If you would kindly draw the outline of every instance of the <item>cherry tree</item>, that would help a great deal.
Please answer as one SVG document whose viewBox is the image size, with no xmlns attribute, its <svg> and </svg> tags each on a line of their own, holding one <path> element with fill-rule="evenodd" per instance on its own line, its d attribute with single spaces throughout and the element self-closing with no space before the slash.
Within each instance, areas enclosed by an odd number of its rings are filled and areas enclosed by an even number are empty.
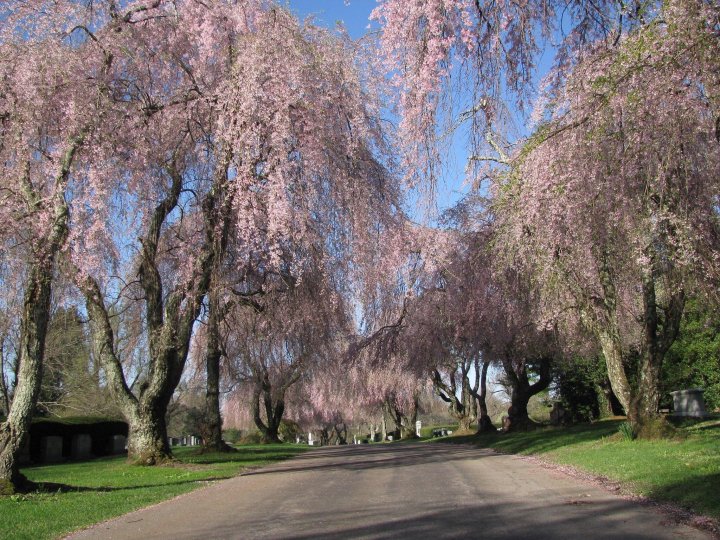
<svg viewBox="0 0 720 540">
<path fill-rule="evenodd" d="M 51 283 L 57 255 L 63 250 L 66 266 L 85 300 L 95 354 L 130 426 L 129 454 L 136 462 L 155 463 L 169 457 L 163 415 L 183 372 L 195 324 L 218 264 L 231 240 L 239 260 L 261 251 L 264 270 L 295 271 L 317 246 L 339 253 L 350 237 L 362 246 L 379 208 L 384 210 L 395 201 L 397 188 L 376 155 L 385 148 L 373 100 L 365 94 L 351 45 L 329 32 L 298 23 L 287 11 L 265 2 L 218 2 L 211 5 L 165 1 L 95 4 L 38 1 L 9 3 L 2 39 L 2 105 L 4 172 L 19 179 L 19 189 L 3 192 L 3 249 L 16 248 L 18 265 L 27 267 L 26 312 L 22 335 L 30 360 L 22 361 L 10 417 L 3 426 L 2 461 L 12 481 L 17 478 L 14 462 L 37 394 Z M 145 318 L 138 339 L 145 361 L 129 368 L 119 356 L 118 339 L 128 331 L 117 326 L 116 305 L 125 305 Z M 281 256 L 287 244 L 304 246 L 290 263 Z M 323 228 L 326 221 L 339 226 Z"/>
<path fill-rule="evenodd" d="M 21 282 L 22 302 L 19 317 L 18 367 L 12 403 L 6 420 L 0 426 L 0 492 L 11 492 L 24 482 L 17 466 L 17 456 L 25 438 L 40 389 L 53 283 L 59 257 L 66 246 L 70 230 L 70 201 L 80 185 L 91 183 L 102 190 L 102 182 L 94 182 L 78 164 L 92 154 L 102 137 L 98 131 L 108 119 L 111 107 L 107 81 L 113 62 L 113 55 L 85 38 L 85 7 L 80 2 L 59 6 L 46 2 L 9 2 L 3 5 L 3 23 L 0 35 L 0 158 L 4 183 L 0 191 L 0 246 L 3 262 L 3 287 Z"/>
<path fill-rule="evenodd" d="M 348 45 L 327 31 L 300 25 L 286 10 L 252 3 L 245 6 L 219 4 L 209 7 L 173 3 L 142 12 L 143 23 L 129 27 L 134 58 L 158 58 L 151 71 L 128 65 L 136 73 L 137 100 L 152 113 L 142 124 L 144 147 L 128 146 L 128 152 L 143 152 L 141 177 L 162 179 L 165 189 L 137 210 L 144 233 L 132 265 L 138 269 L 139 287 L 147 305 L 149 332 L 149 364 L 138 397 L 128 390 L 120 365 L 112 356 L 112 341 L 99 284 L 89 277 L 84 287 L 99 349 L 104 355 L 131 425 L 131 456 L 152 464 L 169 456 L 162 417 L 186 362 L 193 326 L 212 282 L 213 269 L 229 247 L 244 269 L 259 264 L 263 273 L 287 274 L 300 281 L 304 262 L 316 252 L 329 259 L 328 253 L 340 253 L 351 237 L 360 244 L 370 231 L 369 222 L 394 199 L 392 181 L 372 153 L 384 147 L 371 101 L 365 96 Z M 165 56 L 157 57 L 152 49 L 164 33 L 163 46 L 172 47 Z M 152 18 L 153 10 L 174 9 L 174 17 Z"/>
<path fill-rule="evenodd" d="M 499 144 L 490 135 L 494 129 L 507 130 L 511 115 L 505 103 L 510 100 L 523 109 L 533 95 L 536 64 L 548 41 L 557 41 L 554 76 L 548 77 L 543 84 L 553 90 L 587 44 L 601 38 L 611 42 L 657 6 L 657 1 L 631 7 L 611 0 L 588 3 L 579 0 L 557 2 L 531 0 L 527 2 L 467 0 L 422 0 L 409 3 L 403 0 L 381 0 L 371 16 L 381 25 L 380 46 L 382 64 L 392 76 L 392 84 L 401 121 L 400 132 L 406 169 L 410 176 L 425 182 L 435 182 L 447 154 L 444 150 L 452 139 L 448 136 L 459 129 L 467 136 L 469 164 L 483 164 L 482 156 Z M 470 173 L 482 172 L 471 167 Z"/>
<path fill-rule="evenodd" d="M 252 419 L 266 442 L 280 442 L 278 433 L 286 408 L 286 397 L 293 386 L 307 384 L 307 378 L 314 371 L 322 371 L 330 358 L 340 356 L 339 343 L 348 332 L 348 313 L 342 298 L 329 287 L 333 281 L 326 279 L 318 260 L 314 260 L 300 281 L 289 275 L 264 277 L 261 288 L 253 295 L 257 298 L 249 305 L 247 291 L 234 291 L 243 301 L 235 302 L 226 319 L 229 328 L 225 348 L 238 389 L 234 406 L 246 406 L 250 408 Z"/>
<path fill-rule="evenodd" d="M 513 160 L 513 167 L 497 188 L 498 244 L 509 265 L 529 274 L 542 292 L 539 302 L 547 315 L 574 314 L 595 337 L 604 355 L 613 391 L 624 408 L 637 435 L 652 435 L 658 416 L 659 380 L 663 357 L 676 338 L 688 288 L 717 282 L 717 203 L 720 160 L 718 59 L 717 6 L 691 0 L 665 3 L 660 17 L 620 39 L 615 49 L 600 46 L 575 67 L 564 86 L 545 110 L 547 120 Z M 632 355 L 640 358 L 637 378 L 627 371 Z"/>
</svg>

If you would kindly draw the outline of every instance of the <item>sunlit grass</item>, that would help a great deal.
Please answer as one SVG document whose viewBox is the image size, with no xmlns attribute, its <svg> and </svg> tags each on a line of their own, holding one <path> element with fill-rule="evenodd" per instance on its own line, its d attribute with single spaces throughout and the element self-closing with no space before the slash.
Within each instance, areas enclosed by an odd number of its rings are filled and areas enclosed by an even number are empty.
<svg viewBox="0 0 720 540">
<path fill-rule="evenodd" d="M 621 482 L 627 490 L 658 500 L 674 502 L 700 513 L 720 519 L 720 422 L 713 421 L 682 428 L 683 437 L 675 439 L 627 441 L 618 435 L 618 427 L 622 421 L 614 420 L 563 428 L 546 428 L 527 433 L 501 434 L 447 438 L 439 442 L 465 442 L 510 453 L 539 455 L 553 462 L 576 467 Z"/>
<path fill-rule="evenodd" d="M 210 482 L 235 476 L 247 468 L 289 458 L 309 448 L 292 445 L 254 445 L 238 447 L 239 452 L 230 454 L 220 453 L 197 454 L 194 448 L 181 448 L 174 450 L 178 461 L 171 465 L 152 467 L 129 466 L 124 458 L 109 458 L 77 463 L 70 463 L 26 468 L 21 471 L 32 481 L 43 484 L 42 488 L 35 492 L 0 499 L 0 539 L 37 539 L 54 538 L 69 532 L 199 488 Z"/>
</svg>

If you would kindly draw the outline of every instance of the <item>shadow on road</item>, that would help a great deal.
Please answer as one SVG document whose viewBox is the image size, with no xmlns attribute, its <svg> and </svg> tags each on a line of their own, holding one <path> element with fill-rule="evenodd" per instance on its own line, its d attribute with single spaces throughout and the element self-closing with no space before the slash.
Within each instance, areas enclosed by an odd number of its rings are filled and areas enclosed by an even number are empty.
<svg viewBox="0 0 720 540">
<path fill-rule="evenodd" d="M 444 504 L 421 508 L 406 508 L 401 501 L 391 507 L 384 505 L 377 505 L 351 511 L 331 514 L 324 512 L 306 513 L 290 527 L 295 529 L 295 533 L 284 532 L 281 537 L 296 540 L 313 539 L 360 538 L 387 539 L 401 538 L 426 539 L 444 538 L 523 539 L 553 540 L 566 538 L 644 540 L 658 538 L 657 529 L 646 530 L 644 523 L 633 523 L 626 512 L 628 503 L 622 500 L 597 502 L 569 500 L 561 505 L 548 505 L 542 500 L 520 504 L 505 505 L 486 501 L 458 501 L 449 496 Z M 221 538 L 241 538 L 241 531 L 212 527 L 211 535 Z M 271 525 L 264 519 L 246 521 L 246 531 L 264 531 Z M 658 515 L 650 518 L 656 524 L 665 519 Z M 318 531 L 318 524 L 322 524 L 323 533 Z M 396 518 L 388 519 L 395 512 Z M 592 520 L 587 519 L 589 514 L 593 516 Z M 365 523 L 358 526 L 357 521 Z"/>
<path fill-rule="evenodd" d="M 257 470 L 245 472 L 240 476 L 269 475 L 280 473 L 303 472 L 318 470 L 332 470 L 357 471 L 367 469 L 410 467 L 423 464 L 463 460 L 471 460 L 496 455 L 494 452 L 461 445 L 450 447 L 444 445 L 436 447 L 425 444 L 407 444 L 403 445 L 389 445 L 377 446 L 353 445 L 316 450 L 299 456 L 290 461 Z M 341 455 L 343 460 L 337 460 Z"/>
</svg>

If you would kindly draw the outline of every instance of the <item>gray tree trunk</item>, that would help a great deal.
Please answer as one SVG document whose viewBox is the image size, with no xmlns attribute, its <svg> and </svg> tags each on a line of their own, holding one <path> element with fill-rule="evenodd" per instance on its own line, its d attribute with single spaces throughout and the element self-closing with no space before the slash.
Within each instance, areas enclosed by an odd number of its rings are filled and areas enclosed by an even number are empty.
<svg viewBox="0 0 720 540">
<path fill-rule="evenodd" d="M 23 486 L 25 480 L 19 471 L 18 458 L 28 432 L 41 387 L 44 349 L 50 310 L 52 272 L 45 267 L 35 265 L 31 270 L 26 283 L 22 316 L 21 314 L 20 360 L 17 383 L 7 420 L 0 425 L 0 495 L 12 494 Z"/>
<path fill-rule="evenodd" d="M 136 463 L 151 465 L 173 458 L 168 444 L 165 417 L 168 405 L 179 382 L 187 359 L 193 327 L 211 283 L 212 271 L 216 262 L 224 252 L 229 224 L 228 219 L 233 197 L 227 190 L 227 175 L 229 158 L 224 167 L 218 167 L 212 189 L 203 202 L 203 212 L 205 220 L 205 239 L 198 247 L 192 276 L 169 293 L 165 292 L 157 262 L 157 254 L 161 231 L 166 219 L 177 206 L 182 189 L 183 179 L 174 162 L 166 165 L 166 171 L 172 182 L 168 193 L 155 209 L 142 242 L 138 276 L 145 295 L 146 316 L 149 339 L 149 368 L 147 377 L 136 396 L 128 387 L 121 364 L 115 352 L 115 336 L 99 285 L 89 278 L 78 284 L 84 294 L 90 322 L 92 339 L 95 355 L 104 367 L 109 386 L 118 400 L 124 415 L 130 426 L 130 439 L 128 443 L 128 459 Z"/>
<path fill-rule="evenodd" d="M 497 430 L 488 414 L 487 401 L 486 403 L 487 387 L 487 374 L 490 364 L 490 360 L 484 360 L 481 371 L 480 380 L 480 391 L 477 397 L 479 409 L 478 420 L 478 426 L 477 433 L 483 433 L 496 432 Z"/>
<path fill-rule="evenodd" d="M 220 408 L 220 363 L 222 355 L 220 344 L 220 331 L 219 326 L 220 320 L 220 308 L 218 296 L 215 290 L 208 294 L 209 311 L 207 329 L 208 334 L 205 357 L 206 371 L 206 418 L 208 424 L 204 434 L 203 445 L 205 451 L 231 452 L 235 450 L 222 440 L 222 418 Z"/>
<path fill-rule="evenodd" d="M 543 357 L 538 360 L 539 380 L 531 385 L 528 378 L 526 363 L 522 362 L 515 366 L 510 359 L 504 359 L 503 363 L 506 379 L 511 387 L 511 405 L 508 410 L 508 415 L 504 418 L 503 430 L 507 432 L 514 431 L 524 431 L 533 426 L 528 414 L 527 407 L 531 397 L 548 388 L 551 381 L 550 365 L 552 361 L 547 357 Z"/>
<path fill-rule="evenodd" d="M 0 425 L 0 494 L 10 494 L 22 487 L 25 480 L 19 471 L 18 456 L 28 432 L 41 388 L 44 356 L 52 293 L 52 283 L 57 255 L 65 243 L 68 233 L 69 210 L 65 196 L 65 190 L 76 153 L 84 143 L 88 130 L 82 130 L 79 135 L 71 139 L 60 163 L 58 174 L 55 180 L 56 190 L 50 201 L 52 213 L 51 227 L 47 237 L 41 241 L 29 265 L 24 294 L 23 307 L 20 323 L 21 328 L 20 337 L 19 366 L 16 385 L 7 420 Z M 29 178 L 24 178 L 22 187 L 28 206 L 32 208 L 43 206 L 42 198 L 34 189 Z"/>
</svg>

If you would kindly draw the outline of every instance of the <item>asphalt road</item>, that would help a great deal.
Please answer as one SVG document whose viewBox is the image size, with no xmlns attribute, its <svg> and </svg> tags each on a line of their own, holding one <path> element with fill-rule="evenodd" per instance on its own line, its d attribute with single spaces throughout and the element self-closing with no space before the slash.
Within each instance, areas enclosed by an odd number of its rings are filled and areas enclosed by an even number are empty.
<svg viewBox="0 0 720 540">
<path fill-rule="evenodd" d="M 519 538 L 550 539 L 580 538 L 584 540 L 607 538 L 637 539 L 710 538 L 706 534 L 686 526 L 669 524 L 666 516 L 591 485 L 524 460 L 469 447 L 437 444 L 386 445 L 334 447 L 315 450 L 294 459 L 248 473 L 140 511 L 134 512 L 78 533 L 71 538 L 133 539 L 256 538 L 328 539 L 333 538 Z"/>
</svg>

